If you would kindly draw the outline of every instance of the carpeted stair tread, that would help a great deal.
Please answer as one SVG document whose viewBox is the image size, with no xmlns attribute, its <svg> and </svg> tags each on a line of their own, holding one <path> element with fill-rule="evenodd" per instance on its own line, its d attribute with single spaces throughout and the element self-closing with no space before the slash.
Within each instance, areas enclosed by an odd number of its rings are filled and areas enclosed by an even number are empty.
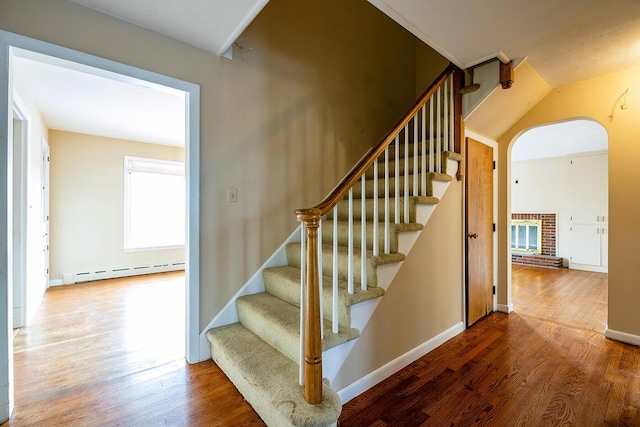
<svg viewBox="0 0 640 427">
<path fill-rule="evenodd" d="M 300 301 L 300 279 L 301 269 L 290 266 L 279 266 L 268 268 L 263 271 L 263 278 L 265 286 L 267 292 L 295 306 L 299 307 Z M 380 297 L 384 295 L 384 290 L 379 287 L 368 287 L 366 291 L 361 290 L 359 286 L 354 286 L 354 294 L 349 294 L 347 288 L 347 282 L 344 280 L 338 280 L 338 324 L 348 328 L 351 324 L 351 318 L 350 307 L 358 303 L 366 301 Z M 332 298 L 333 294 L 332 281 L 332 277 L 328 276 L 322 276 L 323 290 L 323 312 L 324 318 L 330 322 L 332 318 Z"/>
<path fill-rule="evenodd" d="M 256 411 L 268 426 L 292 426 L 323 427 L 336 423 L 342 407 L 339 396 L 329 387 L 328 381 L 324 380 L 322 404 L 310 405 L 304 399 L 304 388 L 298 385 L 298 365 L 247 329 L 239 323 L 233 324 L 209 330 L 206 335 L 211 344 L 212 358 Z"/>
<path fill-rule="evenodd" d="M 398 243 L 399 233 L 403 232 L 418 231 L 422 230 L 423 225 L 415 223 L 405 223 L 395 224 L 392 218 L 389 224 L 389 236 L 390 252 L 398 252 Z M 337 229 L 338 245 L 347 246 L 349 238 L 349 221 L 338 221 L 337 222 Z M 328 244 L 333 244 L 334 223 L 332 221 L 325 222 L 322 228 L 322 242 Z M 353 238 L 353 245 L 360 250 L 362 243 L 362 237 L 361 233 L 362 221 L 352 221 L 354 233 Z M 365 222 L 366 227 L 365 240 L 368 248 L 373 248 L 373 235 L 374 228 L 372 222 Z M 380 248 L 384 248 L 384 231 L 385 227 L 384 218 L 378 222 L 378 243 Z"/>
<path fill-rule="evenodd" d="M 236 305 L 240 322 L 247 328 L 292 360 L 297 362 L 299 355 L 300 325 L 300 312 L 299 308 L 266 292 L 239 297 L 236 301 Z M 333 334 L 326 321 L 324 337 L 322 341 L 322 352 L 355 338 L 359 337 L 359 330 L 348 327 L 340 329 L 338 334 Z"/>
<path fill-rule="evenodd" d="M 433 196 L 433 181 L 448 182 L 452 180 L 452 176 L 442 173 L 431 172 L 427 174 L 425 191 L 427 196 Z M 389 197 L 401 196 L 405 196 L 405 189 L 404 187 L 405 177 L 401 176 L 399 179 L 399 194 L 395 194 L 395 176 L 389 177 Z M 365 182 L 365 198 L 373 198 L 374 194 L 374 179 L 367 179 Z M 384 178 L 378 178 L 378 197 L 384 198 L 385 190 L 385 182 Z M 362 198 L 362 186 L 357 184 L 352 188 L 353 198 Z M 408 182 L 409 196 L 413 195 L 414 179 L 414 175 L 410 174 L 408 177 Z M 420 179 L 418 181 L 419 190 L 422 190 Z M 418 192 L 422 194 L 422 191 Z"/>
<path fill-rule="evenodd" d="M 398 144 L 399 152 L 399 156 L 401 159 L 405 157 L 405 150 L 408 149 L 409 157 L 412 157 L 415 153 L 415 145 L 413 142 L 409 142 L 406 147 L 403 139 Z M 392 142 L 389 146 L 389 159 L 391 160 L 395 159 L 395 143 Z M 422 139 L 420 139 L 417 144 L 418 148 L 418 155 L 422 150 Z M 425 141 L 425 146 L 428 152 L 430 144 L 430 140 L 428 136 Z M 433 141 L 434 145 L 434 149 L 437 148 L 438 138 L 434 136 Z M 447 151 L 441 151 L 442 155 L 449 152 Z M 380 157 L 384 160 L 384 152 Z"/>
<path fill-rule="evenodd" d="M 379 255 L 374 257 L 371 250 L 367 250 L 366 270 L 367 272 L 367 283 L 369 287 L 373 287 L 377 286 L 377 276 L 376 272 L 377 266 L 391 263 L 405 261 L 406 255 L 399 253 L 383 254 L 381 246 Z M 322 244 L 322 275 L 332 276 L 333 272 L 333 245 Z M 347 280 L 348 276 L 348 248 L 344 246 L 338 246 L 338 277 L 343 280 Z M 300 242 L 296 243 L 290 243 L 286 245 L 286 251 L 289 265 L 300 268 Z M 354 283 L 361 284 L 361 258 L 360 250 L 354 249 L 353 256 Z"/>
<path fill-rule="evenodd" d="M 416 222 L 416 207 L 419 205 L 434 205 L 439 203 L 439 199 L 432 196 L 411 196 L 408 198 L 409 210 L 409 222 Z M 349 206 L 348 197 L 337 204 L 338 219 L 348 219 Z M 354 220 L 360 220 L 362 217 L 362 199 L 358 198 L 353 199 L 353 216 Z M 365 215 L 367 221 L 372 221 L 374 212 L 374 200 L 371 198 L 365 200 Z M 384 219 L 385 198 L 383 194 L 378 200 L 378 213 L 379 221 Z M 394 222 L 395 216 L 395 197 L 389 199 L 389 213 L 390 217 Z M 400 220 L 404 222 L 404 197 L 399 197 L 398 203 Z M 333 209 L 327 215 L 327 220 L 333 220 Z M 332 225 L 325 221 L 323 227 Z"/>
<path fill-rule="evenodd" d="M 431 169 L 430 162 L 433 161 L 432 167 L 435 168 L 437 160 L 436 156 L 431 156 L 429 155 L 423 156 L 419 153 L 416 157 L 411 151 L 408 160 L 408 168 L 405 167 L 407 160 L 404 156 L 401 156 L 398 161 L 390 156 L 389 161 L 389 177 L 395 176 L 396 171 L 396 167 L 398 167 L 398 173 L 400 176 L 404 174 L 406 169 L 410 175 L 415 171 L 428 171 Z M 441 156 L 441 164 L 444 172 L 446 173 L 447 164 L 446 166 L 447 159 L 458 161 L 461 161 L 456 158 L 453 158 L 449 153 L 459 156 L 457 153 L 443 152 Z M 377 176 L 380 178 L 384 178 L 385 174 L 385 159 L 383 154 L 378 160 Z M 365 173 L 366 179 L 372 179 L 375 175 L 375 171 L 373 167 L 370 167 Z M 417 169 L 416 164 L 415 159 L 417 159 Z"/>
</svg>

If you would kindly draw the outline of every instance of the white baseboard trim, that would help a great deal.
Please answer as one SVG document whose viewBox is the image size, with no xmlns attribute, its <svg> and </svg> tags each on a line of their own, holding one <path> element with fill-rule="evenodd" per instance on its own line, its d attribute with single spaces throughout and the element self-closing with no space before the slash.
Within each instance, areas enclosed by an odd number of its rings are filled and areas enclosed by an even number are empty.
<svg viewBox="0 0 640 427">
<path fill-rule="evenodd" d="M 49 287 L 55 286 L 59 286 L 64 285 L 64 281 L 61 279 L 57 279 L 53 280 L 49 280 L 48 285 L 49 283 Z"/>
<path fill-rule="evenodd" d="M 614 340 L 638 346 L 640 346 L 640 336 L 614 330 L 607 328 L 605 330 L 605 337 Z"/>
<path fill-rule="evenodd" d="M 497 304 L 496 307 L 497 311 L 500 312 L 507 313 L 511 313 L 513 310 L 513 304 L 506 304 L 508 305 L 502 304 Z"/>
<path fill-rule="evenodd" d="M 454 337 L 464 331 L 464 324 L 460 322 L 429 340 L 386 364 L 337 392 L 343 404 L 351 400 L 395 373 L 441 345 L 448 340 Z"/>
<path fill-rule="evenodd" d="M 573 263 L 569 260 L 568 267 L 570 269 L 585 271 L 597 272 L 604 273 L 608 273 L 608 266 L 597 266 L 581 264 Z"/>
</svg>

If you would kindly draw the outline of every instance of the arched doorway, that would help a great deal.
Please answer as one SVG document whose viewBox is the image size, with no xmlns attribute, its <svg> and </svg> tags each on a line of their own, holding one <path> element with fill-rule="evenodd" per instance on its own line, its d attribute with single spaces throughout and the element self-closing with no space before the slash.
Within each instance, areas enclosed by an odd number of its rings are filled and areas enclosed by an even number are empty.
<svg viewBox="0 0 640 427">
<path fill-rule="evenodd" d="M 607 279 L 608 251 L 608 136 L 604 127 L 593 120 L 578 118 L 561 122 L 551 123 L 525 130 L 511 142 L 508 152 L 508 165 L 509 173 L 508 188 L 509 198 L 507 218 L 510 223 L 508 230 L 508 260 L 510 276 L 508 290 L 514 310 L 570 325 L 604 332 L 606 325 L 607 301 Z"/>
</svg>

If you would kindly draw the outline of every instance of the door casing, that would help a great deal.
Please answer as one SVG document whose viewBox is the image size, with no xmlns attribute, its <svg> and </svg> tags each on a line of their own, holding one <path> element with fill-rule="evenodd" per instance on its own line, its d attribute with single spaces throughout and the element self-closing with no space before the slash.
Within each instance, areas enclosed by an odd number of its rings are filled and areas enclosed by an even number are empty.
<svg viewBox="0 0 640 427">
<path fill-rule="evenodd" d="M 13 155 L 12 150 L 13 122 L 12 63 L 14 55 L 45 55 L 55 60 L 69 61 L 102 70 L 114 78 L 121 78 L 125 81 L 137 80 L 185 92 L 186 130 L 185 138 L 187 189 L 187 232 L 185 248 L 186 273 L 185 278 L 185 306 L 186 317 L 185 354 L 188 362 L 193 363 L 200 361 L 199 291 L 200 237 L 199 222 L 200 166 L 200 89 L 199 85 L 88 54 L 6 31 L 0 29 L 0 118 L 0 197 L 6 204 L 7 209 L 0 209 L 0 284 L 0 301 L 5 301 L 0 307 L 0 422 L 9 419 L 13 406 L 13 360 L 12 331 L 13 315 L 12 286 L 5 285 L 12 282 L 12 236 L 6 232 L 12 227 L 11 210 L 13 206 L 11 192 L 8 187 L 12 170 L 10 162 Z"/>
</svg>

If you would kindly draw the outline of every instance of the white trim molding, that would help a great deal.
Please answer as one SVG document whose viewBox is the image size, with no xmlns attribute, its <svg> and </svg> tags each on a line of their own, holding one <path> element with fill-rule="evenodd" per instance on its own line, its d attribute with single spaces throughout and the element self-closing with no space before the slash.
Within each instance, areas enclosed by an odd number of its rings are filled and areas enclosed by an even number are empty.
<svg viewBox="0 0 640 427">
<path fill-rule="evenodd" d="M 623 332 L 618 331 L 606 328 L 604 333 L 606 338 L 625 343 L 637 346 L 640 346 L 640 336 Z"/>
<path fill-rule="evenodd" d="M 337 392 L 343 404 L 351 400 L 392 375 L 438 347 L 450 339 L 464 331 L 464 326 L 463 322 L 459 322 L 431 339 L 400 356 Z"/>
<path fill-rule="evenodd" d="M 513 312 L 513 304 L 509 303 L 511 304 L 498 304 L 496 305 L 496 309 L 498 312 L 509 313 Z"/>
</svg>

